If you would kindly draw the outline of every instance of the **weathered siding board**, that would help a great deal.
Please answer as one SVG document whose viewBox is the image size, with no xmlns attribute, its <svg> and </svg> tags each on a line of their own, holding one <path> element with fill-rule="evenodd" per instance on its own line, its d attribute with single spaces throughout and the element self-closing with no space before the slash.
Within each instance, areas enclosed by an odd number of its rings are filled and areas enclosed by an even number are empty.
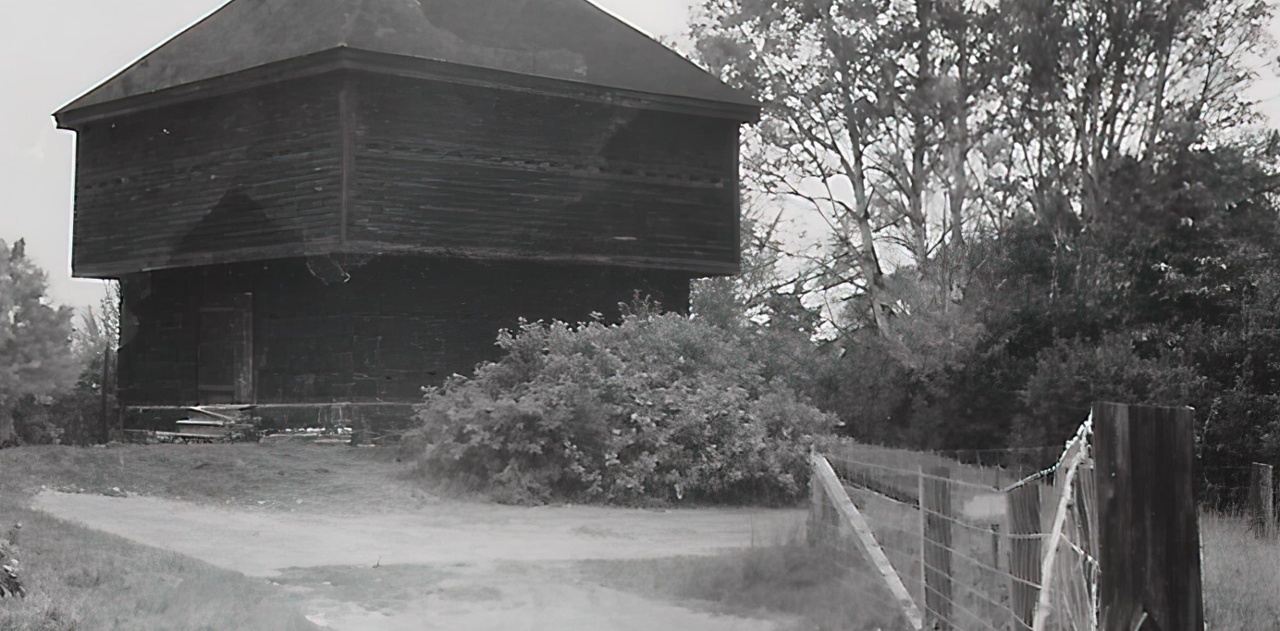
<svg viewBox="0 0 1280 631">
<path fill-rule="evenodd" d="M 121 402 L 137 401 L 141 403 L 192 404 L 197 403 L 198 298 L 193 292 L 188 272 L 178 270 L 126 275 L 121 278 L 122 299 L 121 346 L 118 356 L 118 395 Z"/>
<path fill-rule="evenodd" d="M 403 252 L 485 258 L 598 263 L 723 275 L 737 271 L 737 124 L 733 122 L 457 84 L 335 73 L 238 94 L 205 99 L 81 126 L 73 269 L 77 275 L 109 277 L 150 269 L 238 262 L 333 252 Z"/>
<path fill-rule="evenodd" d="M 337 244 L 340 234 L 341 146 L 336 76 L 264 87 L 251 92 L 202 100 L 87 125 L 79 129 L 73 268 L 76 275 L 109 277 L 142 270 L 299 254 L 313 249 L 308 244 Z"/>
<path fill-rule="evenodd" d="M 494 342 L 498 329 L 514 326 L 520 318 L 583 321 L 594 311 L 616 318 L 620 302 L 630 302 L 636 290 L 660 300 L 669 310 L 688 311 L 689 273 L 618 268 L 503 262 L 489 263 L 407 256 L 386 256 L 365 261 L 340 257 L 335 259 L 351 279 L 326 285 L 301 258 L 131 275 L 126 283 L 126 314 L 131 322 L 121 353 L 121 402 L 130 406 L 196 404 L 199 307 L 239 293 L 253 293 L 254 384 L 257 403 L 310 403 L 420 400 L 422 386 L 437 384 L 452 373 L 467 373 L 480 361 L 497 357 Z"/>
<path fill-rule="evenodd" d="M 354 84 L 356 129 L 353 188 L 347 236 L 365 252 L 381 246 L 435 253 L 455 251 L 546 260 L 616 260 L 627 265 L 674 268 L 703 273 L 732 273 L 737 266 L 737 123 L 454 84 L 361 76 Z"/>
</svg>

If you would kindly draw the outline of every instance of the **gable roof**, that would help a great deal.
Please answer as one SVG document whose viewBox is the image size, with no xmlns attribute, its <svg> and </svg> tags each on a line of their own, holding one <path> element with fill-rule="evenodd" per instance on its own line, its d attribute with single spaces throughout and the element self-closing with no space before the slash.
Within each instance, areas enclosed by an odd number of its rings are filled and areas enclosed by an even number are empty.
<svg viewBox="0 0 1280 631">
<path fill-rule="evenodd" d="M 59 114 L 123 99 L 140 96 L 326 51 L 345 48 L 663 96 L 757 108 L 755 101 L 586 0 L 233 0 L 60 110 Z"/>
</svg>

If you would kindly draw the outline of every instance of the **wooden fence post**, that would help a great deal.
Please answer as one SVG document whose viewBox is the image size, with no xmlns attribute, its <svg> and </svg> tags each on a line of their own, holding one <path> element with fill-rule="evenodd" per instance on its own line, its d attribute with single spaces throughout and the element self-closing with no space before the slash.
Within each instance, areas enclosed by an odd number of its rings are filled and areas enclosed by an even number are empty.
<svg viewBox="0 0 1280 631">
<path fill-rule="evenodd" d="M 806 532 L 808 544 L 813 547 L 820 547 L 832 546 L 836 544 L 833 534 L 834 527 L 832 511 L 819 476 L 818 459 L 823 457 L 811 450 L 810 459 L 810 509 Z"/>
<path fill-rule="evenodd" d="M 1001 528 L 999 524 L 991 524 L 989 528 L 991 532 L 991 567 L 996 570 L 1000 569 L 1001 562 L 1000 539 L 1000 532 Z"/>
<path fill-rule="evenodd" d="M 1193 485 L 1194 447 L 1194 411 L 1189 408 L 1163 408 L 1105 403 L 1093 404 L 1095 474 L 1099 528 L 1099 598 L 1101 631 L 1150 631 L 1204 631 L 1197 505 Z"/>
<path fill-rule="evenodd" d="M 810 547 L 817 547 L 820 542 L 818 530 L 819 526 L 818 520 L 820 515 L 822 499 L 820 495 L 821 488 L 817 478 L 815 461 L 817 453 L 811 449 L 809 459 L 810 476 L 809 481 L 810 503 L 806 528 L 806 541 Z"/>
<path fill-rule="evenodd" d="M 1275 507 L 1275 495 L 1273 483 L 1273 466 L 1259 463 L 1254 463 L 1251 468 L 1251 474 L 1248 503 L 1249 518 L 1251 531 L 1260 538 L 1269 538 L 1277 535 Z"/>
<path fill-rule="evenodd" d="M 946 467 L 934 467 L 927 470 L 922 478 L 921 510 L 924 527 L 923 549 L 925 601 L 927 610 L 926 616 L 935 622 L 929 628 L 945 631 L 951 629 L 953 592 L 952 587 L 952 549 L 953 545 L 952 526 L 954 515 L 951 504 L 950 469 Z"/>
<path fill-rule="evenodd" d="M 1035 482 L 1015 488 L 1007 495 L 1010 533 L 1010 574 L 1013 578 L 1010 585 L 1012 610 L 1014 616 L 1013 627 L 1014 631 L 1027 631 L 1031 628 L 1041 582 L 1041 565 L 1042 543 L 1040 539 L 1029 535 L 1038 535 L 1042 533 L 1041 514 L 1041 485 Z"/>
</svg>

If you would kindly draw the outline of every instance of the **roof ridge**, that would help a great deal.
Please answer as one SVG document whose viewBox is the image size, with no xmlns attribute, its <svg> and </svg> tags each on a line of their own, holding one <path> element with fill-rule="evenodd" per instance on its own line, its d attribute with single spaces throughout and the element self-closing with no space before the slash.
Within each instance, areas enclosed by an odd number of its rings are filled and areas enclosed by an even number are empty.
<svg viewBox="0 0 1280 631">
<path fill-rule="evenodd" d="M 230 0 L 60 109 L 59 114 L 120 100 L 146 96 L 340 48 L 355 49 L 407 58 L 653 95 L 758 109 L 756 102 L 622 18 L 587 0 Z"/>
</svg>

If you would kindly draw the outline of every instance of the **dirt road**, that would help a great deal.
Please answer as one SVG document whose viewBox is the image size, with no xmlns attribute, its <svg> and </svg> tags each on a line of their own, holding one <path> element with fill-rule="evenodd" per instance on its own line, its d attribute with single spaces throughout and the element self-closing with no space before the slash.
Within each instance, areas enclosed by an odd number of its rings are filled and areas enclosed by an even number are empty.
<svg viewBox="0 0 1280 631">
<path fill-rule="evenodd" d="M 236 510 L 163 499 L 43 492 L 34 498 L 33 506 L 54 516 L 143 543 L 188 555 L 218 566 L 272 581 L 318 625 L 341 631 L 459 629 L 600 631 L 663 628 L 696 631 L 790 629 L 795 621 L 724 616 L 678 604 L 659 602 L 585 582 L 570 562 L 591 559 L 630 559 L 713 554 L 728 549 L 783 542 L 801 529 L 803 514 L 798 511 L 697 509 L 664 511 L 578 507 L 523 508 L 448 501 L 422 510 L 391 514 L 338 516 L 300 512 Z"/>
</svg>

